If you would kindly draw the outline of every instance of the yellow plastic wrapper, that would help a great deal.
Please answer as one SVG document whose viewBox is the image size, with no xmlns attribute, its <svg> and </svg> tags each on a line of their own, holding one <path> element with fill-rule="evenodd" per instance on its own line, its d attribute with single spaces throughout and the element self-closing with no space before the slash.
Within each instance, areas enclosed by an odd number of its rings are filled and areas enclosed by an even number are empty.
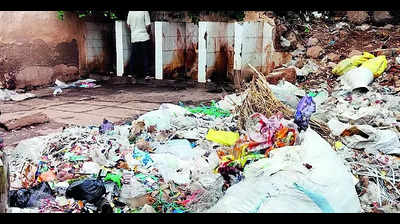
<svg viewBox="0 0 400 224">
<path fill-rule="evenodd" d="M 342 142 L 338 141 L 336 141 L 335 144 L 335 148 L 336 150 L 340 150 L 344 147 L 343 146 Z"/>
<path fill-rule="evenodd" d="M 373 73 L 374 77 L 375 78 L 379 77 L 385 70 L 387 67 L 387 61 L 385 56 L 383 55 L 382 55 L 375 58 L 369 60 L 365 62 L 360 66 L 368 69 Z"/>
<path fill-rule="evenodd" d="M 210 129 L 206 136 L 206 139 L 223 145 L 229 146 L 233 146 L 239 138 L 239 133 L 235 132 L 219 131 L 213 130 L 215 129 Z"/>
<path fill-rule="evenodd" d="M 375 57 L 375 56 L 367 52 L 364 52 L 363 55 L 356 55 L 341 61 L 332 71 L 333 74 L 339 75 L 339 76 L 344 74 L 354 68 L 366 62 L 370 59 L 376 58 Z"/>
</svg>

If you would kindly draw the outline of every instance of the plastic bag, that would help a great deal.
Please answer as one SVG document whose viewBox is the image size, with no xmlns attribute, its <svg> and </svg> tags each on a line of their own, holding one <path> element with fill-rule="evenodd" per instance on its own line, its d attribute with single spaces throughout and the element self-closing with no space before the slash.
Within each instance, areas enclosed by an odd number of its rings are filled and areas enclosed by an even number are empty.
<svg viewBox="0 0 400 224">
<path fill-rule="evenodd" d="M 86 179 L 81 181 L 77 181 L 73 183 L 67 188 L 66 193 L 66 197 L 69 198 L 73 198 L 76 200 L 86 200 L 91 203 L 94 203 L 98 201 L 106 191 L 104 184 L 101 180 L 93 179 Z"/>
<path fill-rule="evenodd" d="M 160 110 L 149 111 L 151 112 L 146 113 L 138 118 L 137 121 L 144 121 L 146 129 L 151 126 L 156 126 L 156 129 L 160 131 L 164 130 L 168 130 L 171 129 L 171 118 L 170 113 L 169 113 L 164 110 L 158 109 Z"/>
<path fill-rule="evenodd" d="M 24 189 L 14 190 L 10 191 L 9 198 L 9 202 L 11 207 L 17 207 L 21 208 L 32 207 L 38 207 L 39 205 L 39 200 L 42 199 L 51 198 L 52 196 L 52 191 L 48 183 L 47 182 L 43 182 L 29 189 Z"/>
<path fill-rule="evenodd" d="M 332 71 L 333 74 L 339 75 L 339 76 L 344 74 L 352 69 L 356 68 L 357 67 L 368 60 L 371 59 L 375 58 L 375 56 L 367 52 L 364 52 L 363 55 L 356 55 L 341 61 Z"/>
<path fill-rule="evenodd" d="M 343 138 L 343 142 L 347 147 L 357 149 L 364 149 L 368 153 L 378 154 L 378 150 L 386 154 L 400 154 L 400 142 L 397 133 L 391 130 L 379 130 L 369 125 L 356 125 L 344 130 L 342 134 Z"/>
<path fill-rule="evenodd" d="M 100 169 L 100 167 L 97 163 L 90 161 L 91 162 L 87 162 L 83 163 L 81 170 L 81 172 L 88 174 L 95 174 L 99 173 Z"/>
<path fill-rule="evenodd" d="M 283 103 L 290 106 L 290 107 L 295 109 L 299 101 L 298 97 L 296 96 L 301 96 L 302 98 L 305 94 L 305 91 L 299 88 L 291 83 L 284 80 L 280 80 L 278 84 L 279 85 L 272 85 L 270 84 L 269 86 L 275 97 L 281 101 Z"/>
<path fill-rule="evenodd" d="M 374 77 L 373 73 L 368 69 L 364 67 L 358 67 L 360 68 L 355 68 L 347 72 L 346 73 L 341 79 L 342 84 L 344 85 L 344 89 L 349 89 L 353 90 L 357 88 L 362 88 L 360 87 L 368 88 L 368 85 L 373 81 Z"/>
<path fill-rule="evenodd" d="M 50 171 L 45 172 L 41 174 L 40 173 L 39 180 L 41 182 L 47 182 L 52 181 L 56 179 L 57 179 L 56 176 L 52 170 L 48 170 Z"/>
<path fill-rule="evenodd" d="M 100 125 L 99 132 L 102 134 L 106 133 L 108 131 L 114 130 L 114 125 L 110 122 L 108 120 L 104 119 L 102 124 Z"/>
<path fill-rule="evenodd" d="M 263 114 L 258 113 L 254 113 L 256 114 L 251 115 L 249 119 L 246 122 L 246 127 L 247 133 L 250 139 L 251 140 L 258 143 L 266 143 L 266 148 L 274 143 L 272 142 L 274 133 L 281 127 L 281 121 L 282 116 L 280 115 L 271 116 L 270 118 L 266 118 Z"/>
<path fill-rule="evenodd" d="M 222 117 L 226 117 L 230 116 L 230 112 L 221 108 L 217 107 L 216 103 L 213 101 L 211 101 L 211 106 L 200 105 L 199 107 L 189 108 L 189 107 L 186 109 L 192 113 L 201 113 L 207 115 L 213 116 L 217 118 Z"/>
<path fill-rule="evenodd" d="M 221 131 L 213 130 L 215 129 L 210 129 L 206 136 L 206 139 L 220 144 L 230 146 L 234 145 L 239 138 L 239 133 L 235 132 Z"/>
<path fill-rule="evenodd" d="M 160 145 L 155 152 L 156 153 L 167 153 L 172 154 L 184 160 L 192 160 L 194 157 L 195 153 L 189 141 L 185 139 L 174 139 L 169 141 L 165 144 Z"/>
<path fill-rule="evenodd" d="M 301 145 L 281 148 L 274 150 L 271 154 L 271 158 L 261 159 L 256 162 L 247 165 L 244 172 L 245 179 L 229 188 L 221 199 L 211 208 L 206 212 L 215 212 L 224 213 L 228 212 L 241 213 L 266 212 L 271 213 L 292 213 L 329 212 L 348 213 L 361 212 L 360 203 L 353 182 L 352 175 L 347 169 L 341 160 L 326 141 L 314 131 L 309 128 L 304 134 L 304 140 Z M 312 165 L 311 169 L 305 168 L 304 163 Z"/>
<path fill-rule="evenodd" d="M 360 67 L 369 69 L 373 74 L 375 79 L 376 78 L 379 77 L 385 70 L 387 67 L 387 61 L 385 56 L 383 55 L 381 55 L 377 57 L 369 60 L 363 63 L 362 64 Z"/>
<path fill-rule="evenodd" d="M 302 130 L 307 130 L 311 116 L 316 110 L 316 105 L 312 97 L 305 95 L 300 101 L 297 107 L 297 109 L 295 115 L 294 123 L 298 125 L 299 131 Z"/>
<path fill-rule="evenodd" d="M 159 153 L 161 154 L 152 154 L 151 157 L 154 161 L 154 165 L 153 166 L 158 169 L 165 182 L 172 181 L 179 185 L 182 184 L 189 184 L 190 182 L 190 166 L 191 168 L 192 161 L 185 161 L 180 159 L 176 156 L 171 154 L 164 154 Z"/>
<path fill-rule="evenodd" d="M 122 175 L 116 174 L 108 173 L 104 179 L 104 181 L 111 181 L 117 184 L 118 188 L 121 188 L 121 181 Z"/>
</svg>

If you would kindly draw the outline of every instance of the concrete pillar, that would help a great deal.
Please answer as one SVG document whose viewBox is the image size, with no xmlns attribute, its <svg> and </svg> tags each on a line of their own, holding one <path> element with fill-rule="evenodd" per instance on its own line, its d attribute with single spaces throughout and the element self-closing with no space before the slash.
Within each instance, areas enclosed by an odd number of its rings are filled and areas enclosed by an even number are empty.
<svg viewBox="0 0 400 224">
<path fill-rule="evenodd" d="M 273 26 L 266 22 L 264 22 L 263 25 L 263 40 L 262 47 L 263 45 L 262 62 L 262 67 L 265 68 L 265 71 L 260 71 L 267 74 L 272 71 L 270 71 L 270 62 L 271 64 L 273 59 L 272 57 L 275 50 L 274 47 L 274 33 Z"/>
<path fill-rule="evenodd" d="M 117 76 L 122 76 L 124 72 L 124 63 L 123 44 L 123 26 L 125 25 L 124 21 L 115 21 L 115 26 L 116 44 L 116 55 L 117 59 L 116 62 L 117 72 Z"/>
<path fill-rule="evenodd" d="M 206 83 L 206 79 L 207 61 L 207 22 L 199 22 L 199 28 L 198 35 L 199 33 L 198 46 L 198 82 L 201 83 Z"/>
<path fill-rule="evenodd" d="M 162 81 L 163 77 L 163 41 L 162 34 L 163 29 L 162 28 L 163 22 L 156 22 L 154 23 L 155 41 L 155 78 Z"/>
<path fill-rule="evenodd" d="M 240 82 L 241 84 L 241 80 L 242 60 L 242 41 L 243 23 L 239 22 L 235 22 L 234 27 L 234 84 L 236 89 L 240 89 L 241 87 Z"/>
</svg>

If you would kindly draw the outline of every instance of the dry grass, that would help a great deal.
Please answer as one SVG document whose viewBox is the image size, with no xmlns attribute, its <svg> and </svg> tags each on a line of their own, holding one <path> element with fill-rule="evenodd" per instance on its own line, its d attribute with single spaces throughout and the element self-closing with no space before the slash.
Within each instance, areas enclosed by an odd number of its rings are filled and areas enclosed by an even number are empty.
<svg viewBox="0 0 400 224">
<path fill-rule="evenodd" d="M 267 118 L 279 112 L 281 112 L 286 119 L 293 119 L 294 117 L 295 111 L 285 105 L 279 100 L 274 96 L 264 75 L 259 72 L 252 66 L 248 64 L 255 74 L 252 80 L 248 85 L 246 90 L 247 95 L 242 104 L 236 107 L 236 110 L 239 114 L 239 126 L 242 130 L 245 126 L 246 119 L 255 113 L 259 113 L 264 114 Z M 312 129 L 316 131 L 323 137 L 328 140 L 328 141 L 332 145 L 334 140 L 329 137 L 330 131 L 328 127 L 325 122 L 312 118 L 310 121 L 310 125 Z"/>
</svg>

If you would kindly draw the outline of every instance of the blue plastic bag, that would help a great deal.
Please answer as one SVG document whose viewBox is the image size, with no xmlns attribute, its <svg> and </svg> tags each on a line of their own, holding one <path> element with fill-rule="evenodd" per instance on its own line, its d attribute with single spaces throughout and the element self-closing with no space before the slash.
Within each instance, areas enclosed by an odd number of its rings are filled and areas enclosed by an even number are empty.
<svg viewBox="0 0 400 224">
<path fill-rule="evenodd" d="M 99 132 L 102 134 L 106 133 L 108 131 L 114 130 L 114 125 L 110 122 L 108 120 L 104 119 L 102 125 L 101 123 L 99 130 L 100 128 Z"/>
<path fill-rule="evenodd" d="M 316 105 L 312 97 L 308 95 L 305 95 L 300 101 L 297 106 L 297 109 L 295 115 L 294 123 L 298 125 L 299 129 L 299 131 L 303 130 L 305 131 L 308 127 L 311 116 L 316 110 Z"/>
</svg>

